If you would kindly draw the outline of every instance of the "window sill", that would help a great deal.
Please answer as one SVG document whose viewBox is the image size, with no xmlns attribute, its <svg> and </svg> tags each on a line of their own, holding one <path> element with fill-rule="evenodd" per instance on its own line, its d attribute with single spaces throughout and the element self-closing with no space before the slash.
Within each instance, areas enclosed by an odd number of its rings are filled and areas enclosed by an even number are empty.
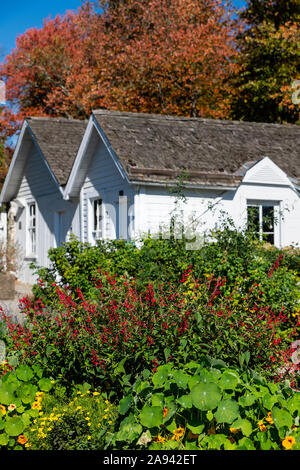
<svg viewBox="0 0 300 470">
<path fill-rule="evenodd" d="M 31 255 L 26 255 L 24 258 L 25 261 L 36 261 L 37 259 L 37 255 L 35 254 L 29 254 Z"/>
</svg>

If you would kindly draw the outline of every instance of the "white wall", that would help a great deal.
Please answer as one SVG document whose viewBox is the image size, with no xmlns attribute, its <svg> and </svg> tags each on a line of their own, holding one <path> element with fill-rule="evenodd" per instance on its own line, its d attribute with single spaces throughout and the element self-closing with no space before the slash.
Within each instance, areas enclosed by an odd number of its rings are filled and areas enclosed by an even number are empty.
<svg viewBox="0 0 300 470">
<path fill-rule="evenodd" d="M 185 226 L 192 217 L 195 221 L 194 225 L 201 233 L 213 228 L 222 220 L 226 219 L 227 215 L 232 219 L 238 228 L 244 228 L 247 220 L 247 200 L 257 200 L 263 202 L 271 201 L 279 204 L 281 217 L 279 229 L 281 234 L 278 246 L 287 246 L 293 244 L 300 243 L 300 200 L 298 195 L 291 187 L 278 185 L 267 185 L 242 183 L 235 191 L 195 190 L 186 190 L 186 202 L 180 203 L 185 217 Z M 160 226 L 165 227 L 169 225 L 170 217 L 174 213 L 176 197 L 163 187 L 140 186 L 135 196 L 136 226 L 137 234 L 157 233 Z"/>
<path fill-rule="evenodd" d="M 49 248 L 56 246 L 55 229 L 55 213 L 58 211 L 63 211 L 61 233 L 66 234 L 72 222 L 77 205 L 70 201 L 64 201 L 57 185 L 53 179 L 46 165 L 37 149 L 34 149 L 28 158 L 23 177 L 16 198 L 24 201 L 25 207 L 18 210 L 16 217 L 15 230 L 15 239 L 22 251 L 22 268 L 19 274 L 19 279 L 24 282 L 32 283 L 35 279 L 32 271 L 29 267 L 31 262 L 44 266 L 49 265 L 48 256 L 48 252 Z M 36 202 L 36 218 L 37 249 L 35 258 L 28 258 L 27 254 L 26 245 L 28 236 L 27 217 L 28 204 L 32 202 Z"/>
<path fill-rule="evenodd" d="M 122 191 L 127 198 L 128 203 L 128 207 L 134 202 L 134 189 L 123 177 L 104 145 L 99 138 L 99 142 L 94 153 L 91 158 L 90 164 L 82 187 L 80 196 L 81 202 L 81 214 L 82 240 L 85 242 L 94 242 L 91 233 L 93 218 L 91 200 L 97 197 L 101 198 L 105 207 L 108 208 L 108 214 L 106 214 L 105 233 L 105 238 L 112 239 L 119 238 L 119 192 Z"/>
</svg>

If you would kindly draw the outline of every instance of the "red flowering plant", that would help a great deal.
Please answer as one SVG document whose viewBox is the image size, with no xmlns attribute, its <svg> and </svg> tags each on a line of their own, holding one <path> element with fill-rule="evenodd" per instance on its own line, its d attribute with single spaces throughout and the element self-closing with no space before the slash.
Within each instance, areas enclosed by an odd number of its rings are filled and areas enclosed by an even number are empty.
<svg viewBox="0 0 300 470">
<path fill-rule="evenodd" d="M 180 285 L 176 289 L 170 284 L 165 282 L 155 287 L 151 284 L 142 289 L 137 289 L 135 280 L 126 276 L 119 276 L 99 271 L 93 280 L 96 294 L 91 301 L 78 289 L 63 288 L 57 284 L 53 285 L 58 301 L 49 307 L 38 299 L 31 301 L 23 298 L 22 307 L 28 321 L 24 326 L 14 323 L 2 312 L 2 317 L 6 322 L 9 332 L 7 349 L 19 353 L 21 361 L 28 362 L 36 361 L 41 364 L 48 374 L 67 383 L 87 381 L 94 385 L 100 385 L 117 391 L 119 385 L 141 373 L 155 372 L 158 366 L 168 361 L 178 365 L 197 358 L 203 354 L 223 360 L 229 365 L 239 366 L 243 363 L 270 378 L 277 376 L 277 372 L 287 356 L 291 340 L 297 336 L 299 323 L 295 317 L 292 330 L 290 326 L 290 319 L 284 306 L 280 308 L 269 306 L 263 301 L 263 285 L 254 284 L 250 290 L 245 289 L 239 278 L 231 290 L 226 289 L 226 279 L 209 275 L 204 279 L 197 281 L 190 266 L 183 274 Z M 285 327 L 289 317 L 289 330 Z M 270 276 L 275 274 L 269 271 Z"/>
<path fill-rule="evenodd" d="M 122 364 L 126 361 L 125 368 L 128 373 L 135 373 L 147 367 L 155 371 L 157 365 L 171 356 L 171 352 L 177 349 L 180 341 L 187 333 L 190 327 L 189 318 L 191 314 L 181 292 L 175 292 L 169 284 L 160 287 L 155 290 L 151 284 L 141 292 L 137 291 L 134 280 L 99 272 L 98 276 L 94 280 L 98 295 L 97 300 L 88 301 L 78 288 L 73 293 L 56 285 L 56 293 L 59 300 L 54 312 L 38 300 L 23 299 L 22 308 L 28 320 L 23 326 L 12 322 L 2 311 L 2 318 L 6 321 L 9 333 L 8 349 L 18 351 L 23 362 L 38 361 L 53 376 L 62 378 L 67 382 L 79 382 L 87 380 L 91 383 L 106 383 L 108 386 L 117 379 L 117 371 L 124 371 Z"/>
</svg>

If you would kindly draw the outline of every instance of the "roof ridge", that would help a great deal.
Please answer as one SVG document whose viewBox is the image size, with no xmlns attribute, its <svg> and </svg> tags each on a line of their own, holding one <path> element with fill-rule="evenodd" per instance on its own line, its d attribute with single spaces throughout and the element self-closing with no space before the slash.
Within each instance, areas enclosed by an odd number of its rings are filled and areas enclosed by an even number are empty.
<svg viewBox="0 0 300 470">
<path fill-rule="evenodd" d="M 200 122 L 206 122 L 219 124 L 224 125 L 228 125 L 233 124 L 242 126 L 245 125 L 250 125 L 260 127 L 276 127 L 280 128 L 284 127 L 297 128 L 300 130 L 300 126 L 296 124 L 283 123 L 274 123 L 264 122 L 250 121 L 236 120 L 220 119 L 197 117 L 181 116 L 165 114 L 153 113 L 141 113 L 128 111 L 122 111 L 102 109 L 96 109 L 91 112 L 96 115 L 118 116 L 126 118 L 127 117 L 134 118 L 138 119 L 147 117 L 152 119 L 163 120 L 189 121 Z"/>
<path fill-rule="evenodd" d="M 50 122 L 48 121 L 63 122 L 67 122 L 71 123 L 78 122 L 85 123 L 83 122 L 88 122 L 88 119 L 78 119 L 72 118 L 54 117 L 45 117 L 31 116 L 24 119 L 27 121 L 45 121 Z"/>
</svg>

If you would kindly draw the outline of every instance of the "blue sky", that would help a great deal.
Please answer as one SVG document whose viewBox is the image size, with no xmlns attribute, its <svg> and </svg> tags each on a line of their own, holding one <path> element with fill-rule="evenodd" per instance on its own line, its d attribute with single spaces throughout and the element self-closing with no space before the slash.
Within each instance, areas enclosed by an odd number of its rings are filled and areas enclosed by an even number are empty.
<svg viewBox="0 0 300 470">
<path fill-rule="evenodd" d="M 81 6 L 81 0 L 10 0 L 12 1 L 7 0 L 1 1 L 0 12 L 0 62 L 15 46 L 15 40 L 18 35 L 24 33 L 28 28 L 35 27 L 41 28 L 43 24 L 43 20 L 50 16 L 53 18 L 58 14 L 63 14 L 68 10 L 75 10 Z"/>
<path fill-rule="evenodd" d="M 3 60 L 5 56 L 11 52 L 11 49 L 15 47 L 15 40 L 17 36 L 23 33 L 28 29 L 32 27 L 36 27 L 40 28 L 43 24 L 43 20 L 50 16 L 53 18 L 58 14 L 63 14 L 68 10 L 75 10 L 82 5 L 81 0 L 10 0 L 1 1 L 0 14 L 0 61 Z M 240 6 L 244 4 L 245 0 L 234 0 L 236 5 Z"/>
</svg>

